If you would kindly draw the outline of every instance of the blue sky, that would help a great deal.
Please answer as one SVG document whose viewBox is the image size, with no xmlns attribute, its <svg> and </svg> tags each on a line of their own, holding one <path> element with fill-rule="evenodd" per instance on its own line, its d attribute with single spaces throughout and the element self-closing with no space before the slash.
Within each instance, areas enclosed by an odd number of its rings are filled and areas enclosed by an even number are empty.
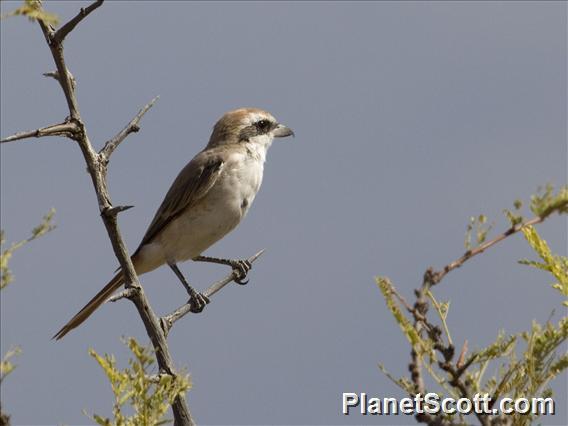
<svg viewBox="0 0 568 426">
<path fill-rule="evenodd" d="M 410 350 L 387 310 L 373 278 L 385 274 L 409 299 L 428 266 L 440 267 L 461 255 L 467 218 L 484 212 L 500 231 L 508 225 L 500 213 L 518 198 L 527 200 L 539 185 L 566 183 L 566 3 L 562 2 L 128 2 L 108 1 L 65 41 L 68 64 L 77 81 L 79 105 L 93 144 L 100 149 L 150 98 L 161 97 L 142 122 L 142 130 L 122 144 L 112 158 L 108 179 L 113 203 L 136 206 L 120 216 L 120 225 L 130 250 L 135 249 L 168 187 L 181 168 L 206 144 L 213 124 L 225 111 L 242 106 L 264 107 L 295 130 L 296 138 L 276 141 L 268 154 L 263 186 L 243 224 L 206 254 L 224 257 L 246 257 L 265 247 L 266 253 L 253 268 L 248 287 L 231 286 L 216 296 L 202 315 L 192 315 L 177 323 L 169 338 L 175 364 L 190 371 L 194 384 L 187 401 L 200 424 L 413 424 L 409 417 L 341 416 L 341 392 L 364 392 L 377 396 L 403 396 L 376 368 L 380 361 L 396 375 L 406 374 Z M 18 343 L 23 349 L 16 372 L 3 384 L 2 403 L 16 424 L 88 424 L 82 410 L 110 415 L 112 391 L 99 367 L 87 354 L 87 348 L 116 355 L 123 364 L 128 355 L 120 336 L 147 338 L 134 308 L 127 302 L 102 307 L 87 323 L 57 344 L 49 338 L 108 281 L 116 265 L 79 149 L 61 138 L 41 139 L 4 145 L 1 151 L 2 227 L 11 241 L 25 237 L 48 209 L 55 206 L 57 229 L 16 254 L 11 264 L 16 280 L 2 295 L 1 352 Z M 552 278 L 515 262 L 533 255 L 522 237 L 516 235 L 448 276 L 439 289 L 439 298 L 452 300 L 450 320 L 457 344 L 467 339 L 471 350 L 489 344 L 500 329 L 516 332 L 529 328 L 533 319 L 545 322 L 554 308 L 560 316 L 558 295 L 548 287 Z M 12 17 L 1 24 L 1 136 L 61 121 L 67 113 L 58 85 L 40 75 L 54 67 L 38 25 Z M 186 294 L 167 267 L 143 276 L 142 282 L 156 311 L 164 314 L 185 300 Z M 181 264 L 190 281 L 201 290 L 227 273 L 223 266 Z M 566 219 L 554 217 L 538 228 L 554 250 L 566 254 Z M 76 14 L 78 2 L 51 2 L 46 6 L 64 20 Z M 543 424 L 567 424 L 565 404 L 555 417 L 543 419 Z M 558 401 L 566 401 L 566 379 L 555 382 Z M 20 3 L 2 1 L 2 14 Z"/>
</svg>

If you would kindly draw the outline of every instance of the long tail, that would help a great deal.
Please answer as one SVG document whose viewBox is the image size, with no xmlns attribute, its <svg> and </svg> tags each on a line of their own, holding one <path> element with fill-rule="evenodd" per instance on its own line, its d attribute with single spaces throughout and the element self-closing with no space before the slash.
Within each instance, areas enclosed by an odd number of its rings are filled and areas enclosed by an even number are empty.
<svg viewBox="0 0 568 426">
<path fill-rule="evenodd" d="M 97 308 L 101 305 L 122 285 L 124 281 L 122 272 L 118 272 L 105 287 L 84 306 L 76 315 L 53 336 L 54 339 L 58 340 L 64 337 L 68 332 L 82 324 Z"/>
</svg>

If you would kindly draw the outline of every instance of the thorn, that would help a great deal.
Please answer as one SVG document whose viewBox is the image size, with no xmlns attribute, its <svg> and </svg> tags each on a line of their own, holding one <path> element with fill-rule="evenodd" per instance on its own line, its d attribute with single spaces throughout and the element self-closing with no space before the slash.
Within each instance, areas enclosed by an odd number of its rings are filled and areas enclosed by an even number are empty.
<svg viewBox="0 0 568 426">
<path fill-rule="evenodd" d="M 251 264 L 252 263 L 260 257 L 266 250 L 267 249 L 262 249 L 257 253 L 249 258 L 248 260 Z"/>
<path fill-rule="evenodd" d="M 116 206 L 109 209 L 106 209 L 102 214 L 114 216 L 116 216 L 120 213 L 124 211 L 128 210 L 134 207 L 133 205 L 129 205 L 125 206 Z"/>
</svg>

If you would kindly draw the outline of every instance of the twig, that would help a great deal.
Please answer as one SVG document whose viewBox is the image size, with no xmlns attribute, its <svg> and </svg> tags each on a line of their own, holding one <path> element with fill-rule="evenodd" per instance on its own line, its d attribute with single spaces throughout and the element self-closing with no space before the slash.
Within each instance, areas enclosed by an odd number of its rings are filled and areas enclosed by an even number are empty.
<svg viewBox="0 0 568 426">
<path fill-rule="evenodd" d="M 138 132 L 140 128 L 139 123 L 141 119 L 144 115 L 154 104 L 158 100 L 159 96 L 157 96 L 143 107 L 131 121 L 116 135 L 111 139 L 106 142 L 103 148 L 99 151 L 99 155 L 104 163 L 108 163 L 110 157 L 114 151 L 123 140 L 131 133 Z"/>
<path fill-rule="evenodd" d="M 440 303 L 436 300 L 433 294 L 429 289 L 427 293 L 427 294 L 434 306 L 442 323 L 442 325 L 446 334 L 448 341 L 448 343 L 453 345 L 453 343 L 449 329 L 446 319 L 448 312 L 442 312 L 442 307 Z"/>
<path fill-rule="evenodd" d="M 73 139 L 75 132 L 76 134 L 77 129 L 74 123 L 70 122 L 65 122 L 53 125 L 52 125 L 37 129 L 36 130 L 19 132 L 0 140 L 0 143 L 4 143 L 11 142 L 28 138 L 37 138 L 49 136 L 62 136 L 67 137 Z"/>
<path fill-rule="evenodd" d="M 462 368 L 465 364 L 465 359 L 468 349 L 468 340 L 466 339 L 462 347 L 460 354 L 456 363 L 456 366 L 460 371 Z"/>
<path fill-rule="evenodd" d="M 86 8 L 81 8 L 78 14 L 57 30 L 53 36 L 53 41 L 59 44 L 63 43 L 65 38 L 76 26 L 78 24 L 92 12 L 103 4 L 104 0 L 97 0 Z"/>
<path fill-rule="evenodd" d="M 60 80 L 59 74 L 56 69 L 56 71 L 43 73 L 43 76 L 48 77 L 50 77 L 61 83 Z M 73 90 L 76 86 L 76 81 L 74 77 L 71 72 L 67 69 Z"/>
<path fill-rule="evenodd" d="M 445 266 L 441 271 L 433 272 L 432 279 L 432 286 L 438 283 L 443 279 L 445 275 L 453 270 L 462 266 L 467 261 L 508 237 L 518 232 L 523 228 L 527 226 L 531 226 L 542 222 L 546 218 L 543 216 L 538 216 L 522 223 L 512 226 L 504 232 L 493 239 L 482 244 L 472 249 L 467 251 L 458 259 Z"/>
<path fill-rule="evenodd" d="M 136 291 L 136 290 L 132 288 L 128 288 L 108 298 L 105 303 L 114 302 L 118 301 L 124 298 L 129 299 L 133 296 Z"/>
<path fill-rule="evenodd" d="M 414 311 L 413 307 L 409 304 L 406 300 L 391 283 L 390 290 L 392 293 L 404 307 L 408 312 L 412 314 Z"/>
<path fill-rule="evenodd" d="M 172 312 L 160 318 L 160 323 L 163 331 L 167 335 L 174 323 L 186 315 L 191 311 L 191 305 L 189 302 L 182 305 Z M 206 297 L 210 298 L 224 287 L 231 282 L 240 279 L 240 274 L 238 271 L 234 270 L 220 281 L 216 282 L 206 289 L 203 293 Z M 248 262 L 253 263 L 266 251 L 263 249 L 254 255 L 248 258 Z"/>
</svg>

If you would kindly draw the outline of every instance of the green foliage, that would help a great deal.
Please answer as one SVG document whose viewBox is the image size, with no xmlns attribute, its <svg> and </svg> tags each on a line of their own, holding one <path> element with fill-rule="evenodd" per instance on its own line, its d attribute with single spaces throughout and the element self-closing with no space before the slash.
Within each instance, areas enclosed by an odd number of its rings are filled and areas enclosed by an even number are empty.
<svg viewBox="0 0 568 426">
<path fill-rule="evenodd" d="M 476 353 L 481 355 L 478 362 L 472 364 L 473 370 L 468 376 L 474 383 L 473 392 L 488 393 L 495 398 L 506 396 L 514 399 L 519 398 L 546 398 L 552 396 L 552 390 L 547 386 L 549 382 L 560 375 L 568 366 L 568 354 L 557 355 L 556 352 L 568 338 L 568 318 L 563 317 L 557 325 L 548 322 L 544 327 L 534 321 L 530 331 L 523 332 L 506 338 L 502 334 L 497 338 L 502 340 Z M 481 386 L 481 378 L 490 360 L 502 358 L 504 363 L 495 375 L 491 377 Z M 510 415 L 512 424 L 517 425 L 531 425 L 538 416 L 530 414 L 515 414 Z M 516 359 L 515 343 L 521 338 L 526 346 L 522 352 L 521 360 Z"/>
<path fill-rule="evenodd" d="M 523 205 L 522 201 L 517 199 L 518 200 L 515 200 L 513 204 L 514 208 L 514 212 L 504 208 L 503 212 L 509 221 L 512 227 L 520 224 L 522 223 L 524 219 L 520 211 Z"/>
<path fill-rule="evenodd" d="M 405 391 L 406 393 L 411 394 L 415 393 L 415 385 L 409 380 L 406 377 L 396 378 L 391 374 L 387 370 L 382 363 L 379 363 L 378 366 L 381 372 L 386 376 L 396 385 Z"/>
<path fill-rule="evenodd" d="M 480 364 L 494 360 L 504 356 L 507 356 L 513 352 L 517 341 L 518 336 L 514 335 L 506 335 L 502 329 L 498 334 L 496 340 L 485 348 L 478 350 L 475 354 L 475 361 Z"/>
<path fill-rule="evenodd" d="M 471 217 L 466 229 L 466 235 L 464 243 L 466 250 L 472 249 L 472 245 L 471 241 L 472 237 L 472 232 L 475 231 L 476 241 L 477 245 L 484 243 L 486 240 L 487 235 L 493 227 L 493 224 L 489 225 L 486 225 L 487 219 L 485 215 L 482 214 L 476 217 Z"/>
<path fill-rule="evenodd" d="M 453 344 L 450 331 L 446 321 L 448 316 L 451 302 L 450 301 L 442 302 L 437 301 L 434 295 L 430 289 L 428 292 L 428 296 L 437 312 L 438 315 L 441 321 L 445 331 L 447 339 L 450 344 Z"/>
<path fill-rule="evenodd" d="M 149 371 L 154 362 L 152 349 L 140 346 L 134 338 L 129 338 L 126 343 L 134 356 L 129 361 L 129 366 L 122 371 L 117 368 L 114 356 L 110 355 L 99 356 L 93 349 L 89 350 L 90 355 L 94 357 L 104 371 L 111 385 L 115 398 L 113 409 L 114 420 L 95 414 L 91 418 L 99 425 L 106 426 L 120 426 L 161 425 L 171 421 L 162 419 L 176 397 L 181 393 L 185 392 L 191 388 L 190 380 L 188 375 L 181 375 L 174 377 L 166 374 L 150 375 Z M 127 404 L 131 407 L 134 413 L 130 417 L 124 413 L 124 409 Z"/>
<path fill-rule="evenodd" d="M 557 281 L 551 286 L 558 290 L 564 297 L 568 298 L 568 257 L 553 254 L 545 240 L 541 238 L 534 227 L 530 226 L 525 226 L 522 231 L 527 241 L 537 255 L 541 258 L 542 262 L 527 260 L 520 260 L 519 263 L 537 268 L 550 273 L 554 276 Z M 568 306 L 568 299 L 563 302 L 564 306 Z"/>
<path fill-rule="evenodd" d="M 58 16 L 43 10 L 42 6 L 42 2 L 39 0 L 24 0 L 22 5 L 13 11 L 1 16 L 0 17 L 2 19 L 13 16 L 23 16 L 27 17 L 30 21 L 34 22 L 40 20 L 47 24 L 57 26 L 59 22 Z"/>
<path fill-rule="evenodd" d="M 557 194 L 554 194 L 554 190 L 552 185 L 548 184 L 543 188 L 539 188 L 536 195 L 532 195 L 529 207 L 532 213 L 537 217 L 543 219 L 547 218 L 549 215 L 555 212 L 560 214 L 564 214 L 568 213 L 568 186 L 561 187 Z M 524 219 L 520 212 L 520 210 L 523 204 L 520 200 L 515 200 L 514 205 L 514 211 L 504 210 L 505 215 L 510 222 L 512 227 L 521 224 Z"/>
<path fill-rule="evenodd" d="M 56 210 L 52 208 L 43 218 L 41 223 L 32 230 L 32 235 L 26 239 L 13 244 L 8 248 L 0 252 L 0 290 L 4 288 L 13 281 L 13 276 L 9 268 L 8 264 L 14 252 L 26 244 L 42 236 L 56 227 L 51 223 Z M 0 247 L 4 245 L 5 243 L 4 231 L 0 229 Z"/>
<path fill-rule="evenodd" d="M 556 324 L 548 321 L 544 326 L 534 321 L 529 331 L 508 335 L 502 330 L 491 344 L 474 352 L 466 358 L 465 353 L 457 360 L 451 356 L 454 371 L 464 370 L 459 374 L 470 398 L 474 393 L 489 394 L 495 400 L 502 397 L 519 398 L 546 398 L 551 396 L 550 382 L 564 373 L 568 367 L 568 353 L 559 352 L 568 339 L 568 317 L 564 316 Z M 449 302 L 437 302 L 431 287 L 426 293 L 436 314 L 435 320 L 427 319 L 428 325 L 417 322 L 415 309 L 407 304 L 387 278 L 378 277 L 377 281 L 388 308 L 414 350 L 423 354 L 423 348 L 437 348 L 429 352 L 429 360 L 421 359 L 421 365 L 434 381 L 427 381 L 440 389 L 427 389 L 441 395 L 448 394 L 463 396 L 463 389 L 456 386 L 455 375 L 444 368 L 448 361 L 442 349 L 446 343 L 453 347 L 448 321 Z M 524 225 L 521 229 L 529 245 L 539 257 L 541 261 L 521 260 L 521 264 L 528 265 L 550 273 L 556 280 L 552 287 L 558 290 L 564 297 L 568 297 L 568 258 L 553 254 L 545 240 L 540 237 L 533 226 Z M 568 213 L 568 187 L 563 187 L 555 194 L 550 185 L 531 198 L 530 209 L 537 217 L 531 223 L 542 221 L 553 213 Z M 466 236 L 466 249 L 471 250 L 472 233 L 475 232 L 477 244 L 484 244 L 489 228 L 484 227 L 487 220 L 484 216 L 470 218 Z M 380 364 L 381 371 L 408 394 L 414 393 L 415 385 L 411 379 L 394 377 Z M 525 221 L 520 213 L 523 204 L 519 201 L 514 202 L 514 212 L 504 211 L 513 228 Z M 510 414 L 506 420 L 515 425 L 531 425 L 537 418 L 532 414 Z M 425 329 L 438 328 L 436 333 L 424 333 Z M 506 236 L 520 229 L 507 230 Z M 453 422 L 459 423 L 461 419 L 455 418 Z M 568 306 L 566 299 L 563 304 Z"/>
<path fill-rule="evenodd" d="M 523 360 L 515 378 L 518 382 L 515 387 L 519 396 L 532 395 L 536 393 L 552 379 L 568 367 L 568 354 L 564 354 L 558 357 L 555 356 L 557 348 L 568 339 L 568 317 L 563 317 L 556 326 L 549 321 L 543 326 L 534 321 L 530 331 L 520 333 L 526 343 L 527 347 L 525 351 Z"/>
<path fill-rule="evenodd" d="M 385 277 L 376 277 L 376 281 L 386 301 L 387 306 L 398 324 L 412 346 L 418 346 L 424 350 L 427 346 L 426 344 L 419 335 L 412 324 L 400 309 L 394 298 L 393 286 L 389 279 Z"/>
<path fill-rule="evenodd" d="M 545 218 L 554 212 L 558 212 L 560 214 L 564 214 L 568 213 L 568 186 L 563 186 L 555 196 L 552 185 L 548 184 L 544 189 L 539 189 L 538 194 L 531 196 L 530 209 L 537 217 Z"/>
<path fill-rule="evenodd" d="M 9 262 L 14 252 L 26 244 L 54 229 L 56 227 L 51 223 L 56 210 L 52 208 L 43 218 L 41 223 L 32 230 L 32 234 L 29 238 L 13 244 L 8 249 L 2 249 L 5 243 L 4 231 L 0 229 L 0 291 L 6 288 L 13 280 L 13 276 L 9 268 Z M 0 386 L 5 378 L 13 372 L 16 367 L 13 363 L 11 359 L 21 353 L 21 349 L 17 346 L 8 351 L 0 361 Z M 9 417 L 0 408 L 0 423 L 5 424 L 9 424 Z"/>
<path fill-rule="evenodd" d="M 7 352 L 4 356 L 0 362 L 0 385 L 4 380 L 16 367 L 11 361 L 10 359 L 20 354 L 22 350 L 18 347 L 14 347 Z"/>
</svg>

